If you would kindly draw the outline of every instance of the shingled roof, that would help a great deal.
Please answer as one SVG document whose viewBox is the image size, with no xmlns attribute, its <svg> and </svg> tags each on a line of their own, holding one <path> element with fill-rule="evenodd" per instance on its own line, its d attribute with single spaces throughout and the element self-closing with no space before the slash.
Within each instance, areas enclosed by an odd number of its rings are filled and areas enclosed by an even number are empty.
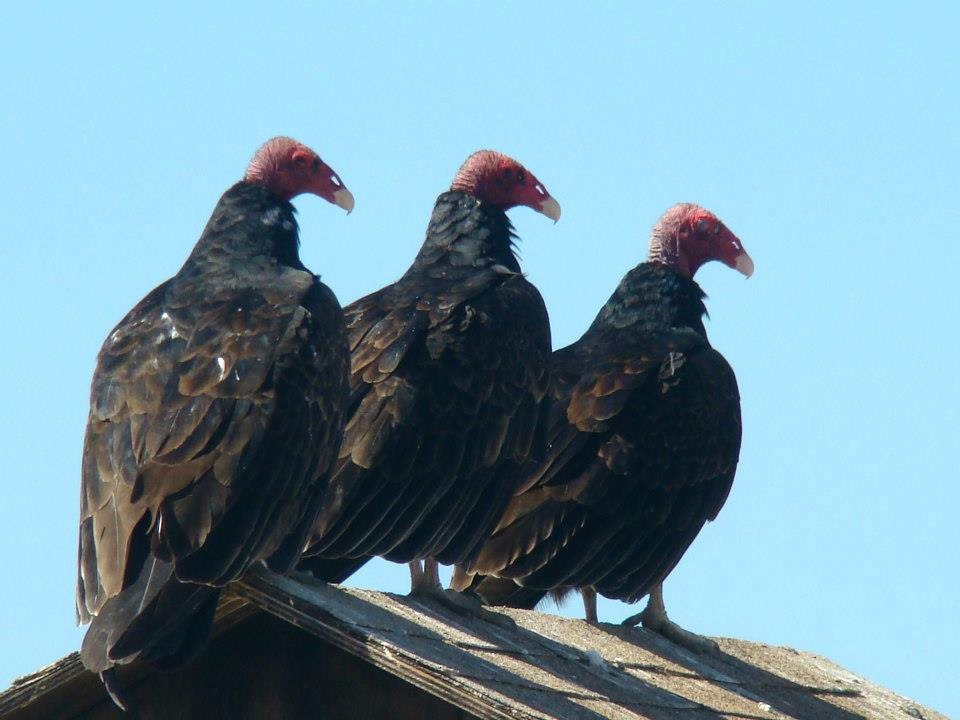
<svg viewBox="0 0 960 720">
<path fill-rule="evenodd" d="M 730 720 L 946 720 L 945 716 L 857 676 L 819 656 L 787 648 L 719 638 L 721 653 L 715 657 L 697 657 L 643 629 L 585 622 L 532 611 L 508 610 L 486 611 L 482 617 L 454 612 L 430 601 L 370 591 L 339 588 L 301 577 L 282 577 L 261 569 L 233 587 L 234 598 L 222 607 L 217 622 L 219 632 L 266 613 L 314 638 L 313 642 L 327 643 L 457 708 L 457 716 L 519 720 L 569 719 Z M 76 653 L 18 682 L 0 696 L 0 718 L 23 720 L 67 715 L 52 712 L 67 700 L 77 708 L 105 701 L 97 679 L 81 667 Z M 151 676 L 146 668 L 125 668 L 127 682 L 143 682 Z"/>
</svg>

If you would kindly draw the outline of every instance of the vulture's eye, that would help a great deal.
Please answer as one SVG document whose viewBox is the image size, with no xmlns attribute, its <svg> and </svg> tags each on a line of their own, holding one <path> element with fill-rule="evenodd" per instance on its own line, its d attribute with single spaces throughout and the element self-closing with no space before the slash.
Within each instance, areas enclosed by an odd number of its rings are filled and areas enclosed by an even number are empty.
<svg viewBox="0 0 960 720">
<path fill-rule="evenodd" d="M 312 162 L 312 170 L 317 172 L 320 168 L 320 162 L 319 158 L 315 157 Z"/>
<path fill-rule="evenodd" d="M 705 220 L 706 219 L 702 219 L 697 222 L 696 228 L 698 232 L 704 232 L 709 229 L 710 225 L 709 221 Z"/>
<path fill-rule="evenodd" d="M 520 170 L 518 171 L 517 172 L 517 180 L 520 184 L 524 184 L 525 180 L 525 175 L 524 171 Z"/>
</svg>

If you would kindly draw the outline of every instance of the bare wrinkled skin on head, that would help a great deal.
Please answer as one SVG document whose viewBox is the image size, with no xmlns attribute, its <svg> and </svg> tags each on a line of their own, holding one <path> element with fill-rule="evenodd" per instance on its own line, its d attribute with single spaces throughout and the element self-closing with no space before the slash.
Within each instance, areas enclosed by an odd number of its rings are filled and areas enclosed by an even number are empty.
<svg viewBox="0 0 960 720">
<path fill-rule="evenodd" d="M 680 203 L 667 210 L 658 221 L 652 230 L 649 249 L 649 261 L 665 264 L 691 279 L 702 265 L 712 260 L 717 260 L 749 277 L 753 272 L 753 263 L 739 239 L 710 211 L 691 203 Z"/>
<path fill-rule="evenodd" d="M 504 210 L 523 205 L 545 214 L 556 222 L 561 214 L 559 204 L 550 196 L 545 187 L 538 179 L 518 162 L 499 152 L 488 150 L 481 150 L 468 157 L 457 173 L 450 189 L 468 193 L 480 200 Z"/>
<path fill-rule="evenodd" d="M 283 136 L 270 139 L 258 149 L 250 163 L 244 176 L 246 182 L 263 185 L 287 202 L 301 193 L 312 193 L 349 211 L 353 209 L 353 197 L 335 172 L 321 160 L 313 150 L 296 140 Z"/>
</svg>

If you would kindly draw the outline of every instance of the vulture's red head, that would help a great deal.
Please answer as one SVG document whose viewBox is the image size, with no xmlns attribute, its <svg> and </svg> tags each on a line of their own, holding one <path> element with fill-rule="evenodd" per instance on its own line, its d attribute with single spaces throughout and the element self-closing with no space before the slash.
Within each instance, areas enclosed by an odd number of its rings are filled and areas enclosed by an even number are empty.
<svg viewBox="0 0 960 720">
<path fill-rule="evenodd" d="M 450 190 L 469 193 L 480 200 L 505 210 L 522 205 L 527 206 L 547 216 L 556 222 L 561 214 L 560 206 L 549 194 L 542 183 L 519 163 L 506 155 L 491 150 L 481 150 L 469 156 L 457 173 Z"/>
<path fill-rule="evenodd" d="M 354 198 L 335 172 L 309 147 L 291 138 L 285 137 L 275 137 L 262 145 L 252 159 L 244 177 L 246 182 L 262 185 L 287 201 L 303 193 L 312 193 L 343 208 L 349 213 L 354 208 Z"/>
<path fill-rule="evenodd" d="M 749 277 L 753 274 L 754 265 L 739 239 L 710 211 L 691 203 L 680 203 L 668 209 L 654 226 L 651 236 L 649 257 L 651 261 L 658 262 L 671 266 L 678 272 L 691 278 L 703 264 L 712 260 L 717 260 Z"/>
</svg>

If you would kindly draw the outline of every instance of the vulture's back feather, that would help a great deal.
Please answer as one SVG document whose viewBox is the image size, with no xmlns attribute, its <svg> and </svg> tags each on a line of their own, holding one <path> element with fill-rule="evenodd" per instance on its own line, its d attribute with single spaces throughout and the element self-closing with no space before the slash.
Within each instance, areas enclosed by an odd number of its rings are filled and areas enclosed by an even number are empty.
<svg viewBox="0 0 960 720">
<path fill-rule="evenodd" d="M 527 469 L 521 487 L 477 557 L 456 572 L 455 587 L 473 586 L 491 602 L 532 607 L 551 589 L 592 586 L 607 597 L 631 601 L 638 600 L 669 574 L 707 520 L 715 518 L 729 493 L 738 460 L 741 431 L 739 395 L 733 371 L 721 355 L 709 346 L 702 320 L 705 310 L 699 285 L 660 263 L 643 263 L 628 273 L 581 340 L 553 354 L 553 378 L 547 404 L 549 446 L 542 462 Z M 514 580 L 513 590 L 502 579 Z"/>
<path fill-rule="evenodd" d="M 220 589 L 259 559 L 284 572 L 293 564 L 312 526 L 336 452 L 347 399 L 346 331 L 334 294 L 299 262 L 294 208 L 261 186 L 240 182 L 224 194 L 194 250 L 178 274 L 147 295 L 111 332 L 98 355 L 83 454 L 77 610 L 81 622 L 92 621 L 81 654 L 88 668 L 102 670 L 138 657 L 172 665 L 188 659 L 205 641 Z"/>
<path fill-rule="evenodd" d="M 423 245 L 414 263 L 399 281 L 345 308 L 351 353 L 351 410 L 327 502 L 322 509 L 311 548 L 300 565 L 332 580 L 334 572 L 326 561 L 380 555 L 397 562 L 436 556 L 443 563 L 469 559 L 492 529 L 514 491 L 518 470 L 538 444 L 538 412 L 546 389 L 550 343 L 548 318 L 540 293 L 523 277 L 512 250 L 513 230 L 504 212 L 463 192 L 447 192 L 439 197 Z"/>
</svg>

